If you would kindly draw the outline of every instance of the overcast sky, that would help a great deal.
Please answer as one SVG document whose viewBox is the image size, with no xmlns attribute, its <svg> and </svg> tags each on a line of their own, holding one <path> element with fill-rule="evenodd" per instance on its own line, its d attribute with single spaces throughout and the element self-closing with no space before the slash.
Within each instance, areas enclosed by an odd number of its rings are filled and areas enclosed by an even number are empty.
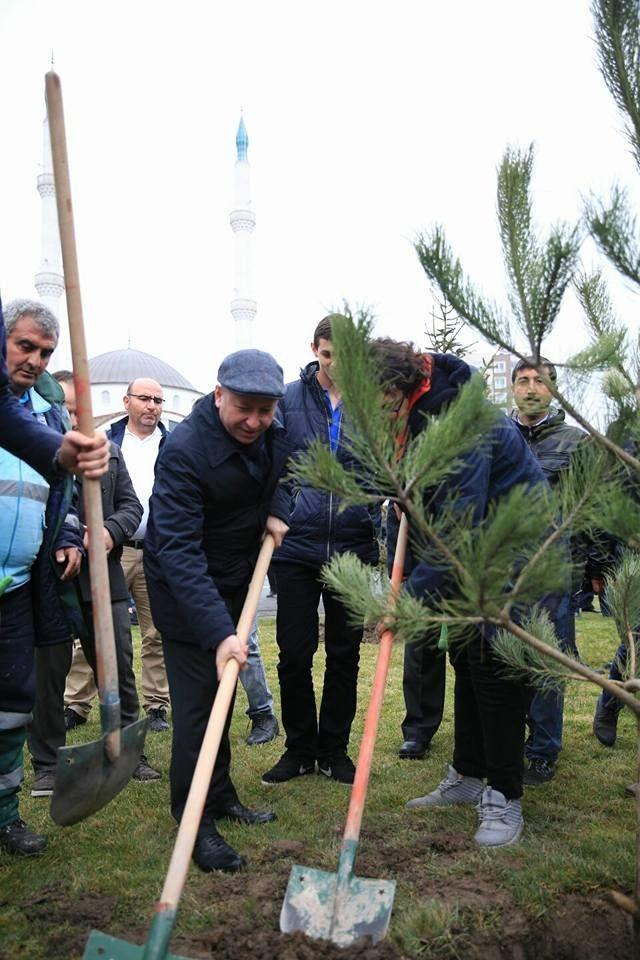
<svg viewBox="0 0 640 960">
<path fill-rule="evenodd" d="M 233 239 L 228 217 L 233 204 L 235 135 L 242 106 L 248 133 L 256 229 L 253 239 L 254 286 L 258 306 L 253 345 L 272 351 L 291 379 L 310 357 L 308 343 L 317 321 L 344 298 L 374 307 L 379 333 L 424 343 L 424 326 L 434 303 L 411 243 L 417 232 L 441 221 L 469 273 L 489 296 L 503 300 L 505 292 L 495 214 L 496 168 L 507 145 L 536 144 L 535 211 L 541 224 L 576 218 L 590 189 L 606 195 L 613 180 L 632 184 L 635 176 L 619 117 L 597 70 L 588 0 L 395 0 L 326 0 L 321 4 L 295 0 L 220 0 L 216 2 L 0 0 L 0 74 L 2 138 L 0 189 L 0 285 L 4 299 L 34 295 L 33 278 L 40 264 L 41 207 L 35 184 L 40 165 L 45 76 L 53 49 L 63 91 L 84 308 L 90 355 L 130 345 L 170 361 L 202 391 L 212 388 L 219 360 L 235 346 L 229 303 L 233 294 Z M 549 351 L 558 361 L 581 344 L 579 313 L 570 302 Z M 634 298 L 619 291 L 619 306 L 630 324 L 637 309 Z M 584 247 L 587 264 L 598 259 L 590 245 Z"/>
</svg>

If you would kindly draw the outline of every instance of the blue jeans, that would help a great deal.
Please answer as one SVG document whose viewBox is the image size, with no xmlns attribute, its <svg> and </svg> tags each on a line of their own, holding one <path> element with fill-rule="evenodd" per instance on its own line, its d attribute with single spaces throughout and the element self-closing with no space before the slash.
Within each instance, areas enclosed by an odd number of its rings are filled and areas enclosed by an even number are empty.
<svg viewBox="0 0 640 960">
<path fill-rule="evenodd" d="M 249 653 L 246 669 L 242 670 L 239 675 L 248 700 L 247 716 L 252 719 L 261 714 L 273 714 L 273 696 L 268 686 L 258 640 L 257 622 L 254 620 L 248 640 Z"/>
<path fill-rule="evenodd" d="M 624 674 L 627 668 L 627 644 L 621 643 L 618 648 L 612 662 L 609 673 L 609 679 L 616 680 L 621 680 L 625 679 Z M 600 696 L 600 702 L 604 708 L 608 708 L 621 709 L 622 704 L 619 699 L 603 690 Z"/>
<path fill-rule="evenodd" d="M 562 747 L 564 694 L 556 691 L 543 692 L 539 691 L 534 694 L 529 707 L 528 722 L 530 733 L 526 743 L 525 753 L 528 759 L 543 759 L 550 763 L 555 763 Z M 575 647 L 575 621 L 570 594 L 560 597 L 555 611 L 550 610 L 561 650 L 571 654 Z"/>
</svg>

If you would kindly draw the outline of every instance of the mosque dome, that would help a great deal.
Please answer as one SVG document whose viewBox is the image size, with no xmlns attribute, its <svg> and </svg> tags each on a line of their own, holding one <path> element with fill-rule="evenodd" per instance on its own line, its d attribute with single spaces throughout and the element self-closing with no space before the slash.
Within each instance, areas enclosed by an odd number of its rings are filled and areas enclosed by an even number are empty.
<svg viewBox="0 0 640 960">
<path fill-rule="evenodd" d="M 155 380 L 166 388 L 176 388 L 199 392 L 186 378 L 173 367 L 156 357 L 143 351 L 127 348 L 101 354 L 89 360 L 91 383 L 101 384 L 106 383 L 128 383 L 135 379 L 146 378 Z"/>
</svg>

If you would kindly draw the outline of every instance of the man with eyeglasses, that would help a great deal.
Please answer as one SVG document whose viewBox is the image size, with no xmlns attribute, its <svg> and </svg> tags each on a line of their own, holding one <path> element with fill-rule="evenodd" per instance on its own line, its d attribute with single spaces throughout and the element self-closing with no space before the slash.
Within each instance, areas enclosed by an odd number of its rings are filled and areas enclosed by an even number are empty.
<svg viewBox="0 0 640 960">
<path fill-rule="evenodd" d="M 163 389 L 157 381 L 149 378 L 139 378 L 130 383 L 123 401 L 127 416 L 113 424 L 108 437 L 122 449 L 135 492 L 143 507 L 143 517 L 131 540 L 125 542 L 122 557 L 122 565 L 127 585 L 136 605 L 141 635 L 142 683 L 143 706 L 150 718 L 149 729 L 158 733 L 168 729 L 167 712 L 170 701 L 161 637 L 153 622 L 143 566 L 143 549 L 149 511 L 149 501 L 153 486 L 156 459 L 168 433 L 160 420 L 164 402 Z"/>
</svg>

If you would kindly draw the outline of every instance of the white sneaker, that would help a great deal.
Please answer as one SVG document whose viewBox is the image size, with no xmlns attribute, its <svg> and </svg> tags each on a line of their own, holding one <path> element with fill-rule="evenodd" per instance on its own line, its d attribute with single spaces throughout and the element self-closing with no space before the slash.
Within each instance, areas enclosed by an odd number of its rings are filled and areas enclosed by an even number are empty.
<svg viewBox="0 0 640 960">
<path fill-rule="evenodd" d="M 520 800 L 507 800 L 501 792 L 487 785 L 482 792 L 478 805 L 479 826 L 474 838 L 479 845 L 486 846 L 500 846 L 507 845 L 517 842 L 522 832 L 524 824 Z"/>
<path fill-rule="evenodd" d="M 407 808 L 419 808 L 428 806 L 439 807 L 457 804 L 477 804 L 482 793 L 484 785 L 482 780 L 471 777 L 462 777 L 451 764 L 447 766 L 447 776 L 430 794 L 407 801 Z"/>
</svg>

